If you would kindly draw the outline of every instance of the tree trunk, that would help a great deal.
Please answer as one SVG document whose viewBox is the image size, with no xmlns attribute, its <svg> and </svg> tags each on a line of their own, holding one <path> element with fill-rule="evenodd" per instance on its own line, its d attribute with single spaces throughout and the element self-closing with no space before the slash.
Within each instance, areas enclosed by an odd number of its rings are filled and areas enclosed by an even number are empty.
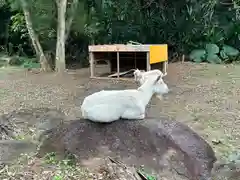
<svg viewBox="0 0 240 180">
<path fill-rule="evenodd" d="M 56 0 L 58 12 L 58 20 L 57 37 L 56 54 L 56 71 L 60 73 L 64 72 L 66 68 L 65 55 L 65 42 L 66 24 L 66 16 L 67 0 Z"/>
<path fill-rule="evenodd" d="M 8 49 L 9 35 L 9 29 L 11 21 L 11 20 L 10 18 L 7 22 L 6 28 L 5 31 L 5 36 L 4 49 L 6 53 L 7 55 L 8 53 Z"/>
<path fill-rule="evenodd" d="M 70 8 L 70 15 L 66 23 L 66 28 L 65 41 L 66 41 L 69 35 L 71 30 L 71 26 L 73 21 L 76 14 L 77 8 L 78 8 L 78 4 L 79 0 L 73 0 L 73 1 Z"/>
<path fill-rule="evenodd" d="M 37 56 L 41 65 L 41 69 L 44 71 L 50 71 L 52 70 L 50 65 L 44 53 L 41 45 L 37 36 L 34 31 L 31 19 L 31 16 L 28 7 L 27 7 L 28 5 L 26 1 L 27 0 L 20 0 L 24 14 L 25 20 L 29 35 L 31 39 L 32 43 L 33 46 Z"/>
</svg>

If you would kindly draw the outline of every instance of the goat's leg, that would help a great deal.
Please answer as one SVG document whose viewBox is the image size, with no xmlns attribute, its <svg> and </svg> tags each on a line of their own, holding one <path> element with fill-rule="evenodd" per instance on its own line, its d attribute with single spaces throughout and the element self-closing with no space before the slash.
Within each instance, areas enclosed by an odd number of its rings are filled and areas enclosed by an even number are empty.
<svg viewBox="0 0 240 180">
<path fill-rule="evenodd" d="M 145 113 L 141 114 L 138 113 L 138 114 L 133 113 L 128 111 L 127 111 L 120 117 L 123 119 L 135 120 L 136 119 L 144 119 L 145 117 Z"/>
<path fill-rule="evenodd" d="M 128 109 L 122 114 L 121 118 L 126 119 L 144 119 L 145 117 L 145 109 L 143 108 L 138 108 L 132 109 L 134 108 L 130 108 Z"/>
</svg>

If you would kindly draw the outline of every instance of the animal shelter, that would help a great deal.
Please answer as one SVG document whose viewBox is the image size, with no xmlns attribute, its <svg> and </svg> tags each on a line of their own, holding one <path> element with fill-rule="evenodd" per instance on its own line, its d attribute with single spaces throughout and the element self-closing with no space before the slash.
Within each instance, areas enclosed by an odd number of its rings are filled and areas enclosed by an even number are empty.
<svg viewBox="0 0 240 180">
<path fill-rule="evenodd" d="M 88 47 L 89 51 L 89 56 L 90 70 L 91 78 L 98 78 L 107 79 L 111 78 L 126 79 L 133 76 L 133 71 L 136 69 L 148 71 L 154 69 L 159 69 L 165 73 L 167 72 L 168 54 L 168 48 L 167 44 L 142 45 L 124 44 L 115 44 L 111 45 L 92 45 Z"/>
</svg>

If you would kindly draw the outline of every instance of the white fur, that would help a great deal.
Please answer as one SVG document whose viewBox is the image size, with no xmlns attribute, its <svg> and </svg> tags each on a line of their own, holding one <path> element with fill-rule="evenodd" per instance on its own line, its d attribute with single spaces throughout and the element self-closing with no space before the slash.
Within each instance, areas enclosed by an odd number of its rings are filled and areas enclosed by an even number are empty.
<svg viewBox="0 0 240 180">
<path fill-rule="evenodd" d="M 148 80 L 148 77 L 153 76 L 161 76 L 163 77 L 167 75 L 167 73 L 163 74 L 162 71 L 161 71 L 157 69 L 151 70 L 146 72 L 143 70 L 136 69 L 134 72 L 134 75 L 135 81 L 141 85 L 146 81 L 147 78 Z"/>
<path fill-rule="evenodd" d="M 134 78 L 137 83 L 141 86 L 147 79 L 153 76 L 161 76 L 163 77 L 167 75 L 167 73 L 163 74 L 162 71 L 161 71 L 157 69 L 151 70 L 146 72 L 143 70 L 136 69 L 133 74 L 134 74 Z M 160 99 L 162 99 L 162 95 L 161 93 L 157 93 L 157 97 Z"/>
<path fill-rule="evenodd" d="M 95 122 L 110 122 L 118 120 L 121 118 L 126 119 L 145 119 L 145 109 L 151 98 L 154 93 L 161 93 L 163 94 L 168 93 L 168 87 L 162 80 L 162 76 L 153 76 L 147 79 L 144 84 L 137 89 L 119 90 L 106 90 L 108 91 L 103 90 L 99 92 L 94 93 L 86 97 L 83 102 L 81 108 L 83 118 L 88 119 Z"/>
</svg>

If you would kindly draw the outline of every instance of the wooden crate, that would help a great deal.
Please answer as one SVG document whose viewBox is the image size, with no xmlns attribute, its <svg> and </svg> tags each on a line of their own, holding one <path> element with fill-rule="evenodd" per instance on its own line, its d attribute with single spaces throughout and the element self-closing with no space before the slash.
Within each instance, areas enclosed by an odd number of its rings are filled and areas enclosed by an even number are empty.
<svg viewBox="0 0 240 180">
<path fill-rule="evenodd" d="M 144 70 L 148 71 L 152 69 L 157 64 L 161 64 L 161 70 L 165 73 L 167 72 L 168 54 L 168 46 L 165 44 L 143 45 L 138 45 L 126 44 L 128 45 L 120 44 L 115 44 L 113 45 L 93 45 L 89 46 L 89 56 L 90 66 L 91 78 L 92 78 L 96 77 L 96 73 L 97 69 L 95 68 L 96 66 L 97 60 L 98 62 L 101 58 L 106 60 L 109 64 L 106 66 L 111 67 L 111 61 L 112 56 L 108 55 L 111 54 L 116 53 L 116 58 L 115 56 L 117 67 L 117 77 L 120 78 L 120 66 L 121 62 L 120 54 L 123 53 L 146 53 L 146 57 L 145 61 L 146 65 L 146 69 Z M 133 70 L 136 67 L 132 67 Z"/>
</svg>

